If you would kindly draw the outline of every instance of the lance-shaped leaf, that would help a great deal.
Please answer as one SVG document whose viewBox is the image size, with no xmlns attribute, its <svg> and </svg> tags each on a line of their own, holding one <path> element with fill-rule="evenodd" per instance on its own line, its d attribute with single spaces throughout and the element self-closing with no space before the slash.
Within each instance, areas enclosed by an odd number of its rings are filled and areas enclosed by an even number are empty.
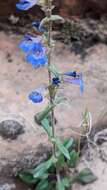
<svg viewBox="0 0 107 190">
<path fill-rule="evenodd" d="M 40 181 L 37 185 L 35 189 L 36 190 L 47 190 L 48 188 L 49 183 L 47 179 L 44 179 Z"/>
<path fill-rule="evenodd" d="M 41 122 L 41 124 L 48 135 L 49 138 L 53 137 L 52 136 L 52 128 L 49 124 L 49 122 L 47 118 L 44 118 Z"/>
<path fill-rule="evenodd" d="M 28 184 L 35 184 L 37 182 L 37 178 L 36 180 L 31 173 L 28 172 L 30 171 L 22 171 L 24 172 L 20 172 L 18 176 L 19 176 L 20 179 L 24 182 Z"/>
<path fill-rule="evenodd" d="M 27 171 L 27 174 L 32 175 L 34 179 L 43 178 L 41 179 L 46 179 L 48 177 L 47 172 L 47 170 L 51 167 L 53 162 L 53 158 L 51 158 L 45 162 L 42 163 L 37 166 L 36 168 L 27 170 L 26 172 L 25 170 L 25 174 Z"/>
<path fill-rule="evenodd" d="M 86 168 L 84 169 L 78 174 L 77 179 L 80 183 L 85 184 L 91 183 L 97 180 L 97 178 L 89 168 Z"/>
<path fill-rule="evenodd" d="M 65 139 L 63 143 L 64 147 L 68 148 L 66 149 L 72 148 L 74 141 L 74 139 L 72 138 L 68 139 Z"/>
<path fill-rule="evenodd" d="M 40 28 L 41 27 L 46 24 L 47 24 L 51 21 L 57 21 L 64 22 L 64 18 L 58 15 L 51 15 L 50 19 L 49 17 L 47 17 L 43 18 L 40 24 Z"/>
<path fill-rule="evenodd" d="M 67 150 L 59 139 L 59 138 L 56 137 L 52 139 L 52 142 L 56 145 L 59 150 L 66 158 L 70 160 L 70 155 L 68 150 Z"/>
<path fill-rule="evenodd" d="M 64 186 L 60 178 L 57 180 L 56 186 L 56 190 L 65 190 L 66 187 Z"/>
<path fill-rule="evenodd" d="M 56 105 L 49 104 L 44 110 L 44 111 L 41 112 L 36 114 L 35 117 L 35 121 L 40 125 L 41 125 L 41 121 L 48 116 L 48 115 Z"/>
<path fill-rule="evenodd" d="M 73 149 L 70 153 L 70 160 L 67 161 L 68 165 L 71 167 L 75 167 L 78 159 L 79 159 L 79 153 L 74 150 Z"/>
<path fill-rule="evenodd" d="M 69 178 L 66 177 L 62 179 L 61 178 L 59 175 L 57 178 L 56 189 L 59 190 L 64 190 L 69 187 L 70 187 L 70 182 Z"/>
<path fill-rule="evenodd" d="M 48 68 L 52 74 L 56 77 L 59 77 L 60 73 L 60 72 L 56 67 L 55 65 L 52 65 L 48 66 Z"/>
</svg>

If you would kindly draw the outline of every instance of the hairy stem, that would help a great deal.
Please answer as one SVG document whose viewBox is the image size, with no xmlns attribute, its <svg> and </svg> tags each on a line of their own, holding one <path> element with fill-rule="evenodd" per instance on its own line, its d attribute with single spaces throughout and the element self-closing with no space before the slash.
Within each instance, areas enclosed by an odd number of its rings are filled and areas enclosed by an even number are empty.
<svg viewBox="0 0 107 190">
<path fill-rule="evenodd" d="M 51 18 L 52 12 L 52 0 L 48 0 L 48 6 L 47 15 L 49 19 L 48 35 L 48 45 L 49 49 L 48 58 L 48 71 L 49 81 L 49 85 L 51 85 L 52 79 L 52 75 L 50 69 L 49 69 L 51 65 L 51 38 L 52 26 L 52 22 L 50 18 Z M 51 112 L 51 125 L 52 129 L 53 137 L 55 137 L 55 133 L 54 122 L 54 107 Z M 56 155 L 55 151 L 56 152 L 55 144 L 53 144 L 53 153 L 55 157 Z M 54 100 L 51 94 L 50 92 L 50 102 L 52 105 Z"/>
</svg>

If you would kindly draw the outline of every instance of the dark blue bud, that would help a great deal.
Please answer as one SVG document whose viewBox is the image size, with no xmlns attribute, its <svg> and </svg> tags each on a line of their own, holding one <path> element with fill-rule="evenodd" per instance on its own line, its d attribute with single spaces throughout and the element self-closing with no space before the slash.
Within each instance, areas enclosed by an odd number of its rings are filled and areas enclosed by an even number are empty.
<svg viewBox="0 0 107 190">
<path fill-rule="evenodd" d="M 52 84 L 55 85 L 59 85 L 61 82 L 59 78 L 60 77 L 56 77 L 52 79 Z"/>
</svg>

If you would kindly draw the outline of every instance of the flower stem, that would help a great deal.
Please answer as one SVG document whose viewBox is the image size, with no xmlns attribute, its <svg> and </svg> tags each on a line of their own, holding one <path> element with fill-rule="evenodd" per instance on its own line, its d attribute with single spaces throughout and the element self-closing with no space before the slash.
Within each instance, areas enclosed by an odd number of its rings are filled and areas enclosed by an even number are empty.
<svg viewBox="0 0 107 190">
<path fill-rule="evenodd" d="M 52 74 L 50 70 L 51 62 L 51 39 L 52 25 L 51 17 L 52 13 L 52 0 L 48 0 L 48 6 L 47 15 L 49 19 L 48 34 L 48 45 L 49 49 L 48 58 L 48 71 L 49 81 L 49 85 L 51 85 L 52 81 Z M 53 139 L 55 137 L 55 133 L 54 122 L 54 107 L 51 112 L 51 125 L 52 129 Z M 50 92 L 50 104 L 53 104 L 54 99 L 51 94 Z M 56 148 L 54 143 L 53 146 L 53 155 L 56 156 Z"/>
</svg>

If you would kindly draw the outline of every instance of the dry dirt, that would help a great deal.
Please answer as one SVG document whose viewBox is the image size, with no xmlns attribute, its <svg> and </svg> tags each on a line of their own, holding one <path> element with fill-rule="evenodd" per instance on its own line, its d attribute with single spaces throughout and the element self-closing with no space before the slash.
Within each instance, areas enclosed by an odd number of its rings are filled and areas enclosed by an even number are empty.
<svg viewBox="0 0 107 190">
<path fill-rule="evenodd" d="M 0 138 L 0 159 L 7 158 L 16 155 L 21 154 L 27 147 L 31 147 L 37 151 L 36 149 L 40 144 L 47 145 L 47 138 L 41 128 L 34 123 L 34 114 L 41 110 L 46 106 L 47 100 L 40 104 L 34 104 L 29 101 L 27 97 L 29 92 L 40 86 L 42 84 L 46 83 L 47 77 L 47 72 L 45 68 L 41 68 L 36 70 L 32 68 L 32 66 L 24 61 L 24 54 L 18 49 L 17 45 L 22 37 L 23 36 L 17 36 L 13 34 L 6 34 L 0 31 L 0 66 L 1 70 L 0 77 L 0 121 L 9 118 L 15 118 L 19 120 L 23 120 L 26 124 L 27 132 L 23 139 L 21 137 L 16 141 L 12 142 L 6 141 Z M 107 46 L 103 44 L 99 44 L 88 50 L 88 54 L 84 60 L 81 60 L 80 56 L 70 52 L 63 44 L 57 43 L 56 47 L 55 52 L 52 57 L 52 62 L 56 64 L 57 67 L 63 71 L 72 70 L 76 69 L 83 72 L 85 85 L 85 90 L 83 94 L 81 94 L 78 87 L 76 86 L 69 85 L 60 90 L 60 94 L 65 96 L 69 99 L 69 103 L 66 105 L 57 106 L 56 111 L 57 125 L 56 130 L 59 135 L 64 137 L 68 136 L 72 136 L 73 133 L 70 127 L 77 128 L 82 118 L 82 114 L 86 108 L 92 113 L 93 119 L 93 126 L 97 122 L 99 117 L 103 112 L 107 111 L 106 107 L 107 105 Z M 107 189 L 107 183 L 105 190 Z"/>
</svg>

